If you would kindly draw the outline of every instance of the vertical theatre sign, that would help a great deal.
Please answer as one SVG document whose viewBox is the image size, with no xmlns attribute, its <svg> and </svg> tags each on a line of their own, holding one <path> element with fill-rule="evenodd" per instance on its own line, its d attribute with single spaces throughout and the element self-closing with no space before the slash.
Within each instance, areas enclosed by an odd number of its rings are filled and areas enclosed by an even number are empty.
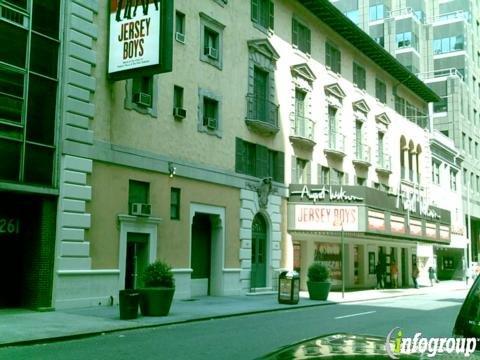
<svg viewBox="0 0 480 360">
<path fill-rule="evenodd" d="M 109 39 L 108 74 L 110 79 L 119 80 L 141 75 L 149 75 L 172 71 L 172 45 L 173 17 L 173 0 L 110 0 L 109 25 Z"/>
</svg>

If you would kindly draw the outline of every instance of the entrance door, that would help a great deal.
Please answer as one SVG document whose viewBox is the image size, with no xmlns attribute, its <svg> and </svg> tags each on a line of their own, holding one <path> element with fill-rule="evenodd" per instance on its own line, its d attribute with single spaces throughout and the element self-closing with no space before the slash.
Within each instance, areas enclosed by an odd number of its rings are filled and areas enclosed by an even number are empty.
<svg viewBox="0 0 480 360">
<path fill-rule="evenodd" d="M 403 247 L 401 253 L 402 258 L 401 260 L 402 262 L 401 269 L 402 287 L 408 287 L 409 282 L 408 275 L 408 260 L 405 247 L 404 249 Z"/>
<path fill-rule="evenodd" d="M 148 263 L 148 243 L 149 235 L 141 233 L 128 233 L 127 236 L 126 270 L 125 277 L 125 289 L 133 289 L 140 288 L 144 286 L 142 278 L 142 275 Z"/>
<path fill-rule="evenodd" d="M 257 288 L 266 287 L 266 223 L 262 215 L 257 214 L 254 219 L 252 223 L 252 258 L 251 281 L 251 288 Z"/>
<path fill-rule="evenodd" d="M 191 275 L 192 283 L 192 296 L 206 295 L 210 295 L 211 267 L 211 238 L 212 234 L 211 227 L 210 215 L 206 214 L 196 213 L 193 218 L 192 229 L 191 260 L 191 267 L 193 271 Z"/>
</svg>

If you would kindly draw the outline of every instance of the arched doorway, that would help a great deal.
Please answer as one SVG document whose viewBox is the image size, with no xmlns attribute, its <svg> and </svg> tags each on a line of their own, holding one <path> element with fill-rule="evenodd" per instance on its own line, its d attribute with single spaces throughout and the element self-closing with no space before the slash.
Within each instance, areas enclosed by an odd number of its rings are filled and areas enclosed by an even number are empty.
<svg viewBox="0 0 480 360">
<path fill-rule="evenodd" d="M 251 271 L 251 288 L 259 288 L 266 287 L 267 244 L 267 227 L 265 219 L 261 214 L 257 214 L 254 218 L 252 224 L 252 256 L 251 260 L 252 264 Z"/>
</svg>

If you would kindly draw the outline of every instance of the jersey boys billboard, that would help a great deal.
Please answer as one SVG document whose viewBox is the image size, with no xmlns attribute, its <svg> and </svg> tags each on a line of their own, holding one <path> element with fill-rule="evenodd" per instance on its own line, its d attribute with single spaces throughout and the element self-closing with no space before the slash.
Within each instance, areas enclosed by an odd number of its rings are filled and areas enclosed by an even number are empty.
<svg viewBox="0 0 480 360">
<path fill-rule="evenodd" d="M 171 60 L 172 28 L 173 24 L 171 6 L 172 8 L 172 0 L 110 0 L 109 27 L 109 55 L 108 72 L 110 77 L 114 79 L 124 79 L 142 74 L 146 75 L 171 71 Z"/>
</svg>

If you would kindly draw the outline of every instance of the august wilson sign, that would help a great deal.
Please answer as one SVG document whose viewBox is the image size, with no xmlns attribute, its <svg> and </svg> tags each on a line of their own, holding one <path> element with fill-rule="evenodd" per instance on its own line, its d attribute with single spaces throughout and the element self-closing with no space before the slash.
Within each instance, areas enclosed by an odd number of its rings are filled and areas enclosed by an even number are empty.
<svg viewBox="0 0 480 360">
<path fill-rule="evenodd" d="M 130 70 L 159 64 L 160 58 L 159 52 L 160 42 L 160 29 L 161 9 L 159 0 L 110 0 L 110 12 L 109 57 L 108 72 L 111 74 L 122 71 Z"/>
</svg>

